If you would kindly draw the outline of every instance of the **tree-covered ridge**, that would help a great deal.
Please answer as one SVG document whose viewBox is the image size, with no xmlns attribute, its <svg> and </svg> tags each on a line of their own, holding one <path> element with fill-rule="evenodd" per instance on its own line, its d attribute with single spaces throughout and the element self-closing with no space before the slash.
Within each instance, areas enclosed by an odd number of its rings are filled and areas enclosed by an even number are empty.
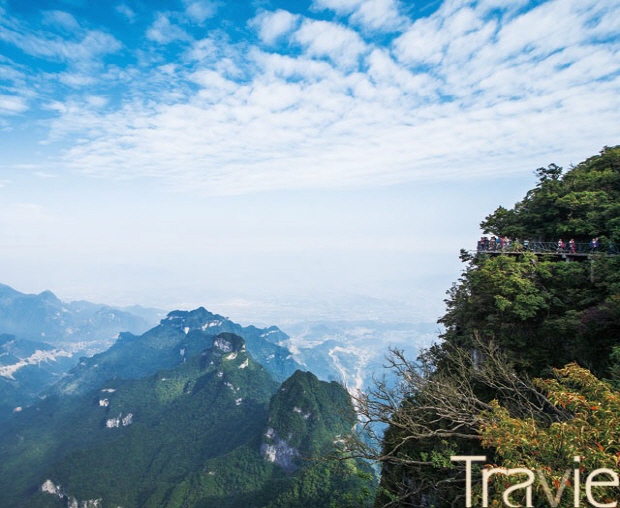
<svg viewBox="0 0 620 508">
<path fill-rule="evenodd" d="M 451 344 L 468 346 L 474 333 L 497 342 L 515 363 L 518 370 L 536 376 L 550 367 L 559 367 L 574 360 L 599 375 L 607 373 L 609 356 L 620 339 L 620 256 L 599 256 L 583 262 L 559 262 L 553 259 L 539 259 L 534 254 L 525 253 L 519 257 L 509 256 L 478 256 L 470 261 L 459 283 L 452 288 L 446 301 L 447 311 L 440 321 L 445 327 L 443 338 Z M 441 355 L 441 345 L 433 351 Z"/>
<path fill-rule="evenodd" d="M 270 402 L 270 414 L 269 425 L 275 434 L 287 440 L 289 445 L 297 449 L 301 464 L 304 457 L 321 456 L 332 450 L 330 438 L 348 435 L 357 420 L 354 408 L 349 394 L 343 390 L 341 385 L 333 381 L 329 383 L 320 381 L 313 373 L 298 371 L 282 384 Z"/>
<path fill-rule="evenodd" d="M 106 380 L 113 377 L 128 379 L 137 379 L 153 374 L 158 370 L 172 368 L 208 347 L 215 336 L 221 333 L 233 333 L 243 338 L 248 350 L 256 360 L 264 366 L 277 381 L 283 381 L 293 373 L 299 366 L 288 350 L 276 343 L 288 336 L 275 327 L 260 329 L 253 326 L 244 327 L 223 316 L 212 313 L 201 307 L 190 311 L 171 311 L 158 325 L 139 336 L 129 333 L 121 333 L 114 345 L 107 350 L 88 358 L 84 358 L 54 387 L 57 392 L 67 394 L 81 393 L 97 387 Z"/>
<path fill-rule="evenodd" d="M 459 282 L 448 292 L 447 313 L 439 320 L 446 328 L 443 338 L 452 344 L 466 345 L 473 332 L 497 341 L 522 370 L 536 376 L 548 367 L 559 367 L 574 361 L 593 370 L 597 375 L 605 374 L 613 347 L 620 339 L 620 256 L 593 255 L 582 262 L 560 262 L 554 257 L 538 257 L 525 252 L 519 256 L 489 256 L 482 254 L 463 258 L 468 264 Z M 588 159 L 565 173 L 553 165 L 547 170 L 540 169 L 538 185 L 510 210 L 499 208 L 480 225 L 486 231 L 500 236 L 551 239 L 569 235 L 584 242 L 597 235 L 602 246 L 620 239 L 620 147 L 604 148 L 600 155 Z M 588 201 L 585 196 L 594 196 L 598 199 Z"/>
<path fill-rule="evenodd" d="M 483 232 L 512 238 L 554 241 L 561 237 L 567 240 L 572 237 L 581 242 L 589 242 L 592 237 L 599 237 L 604 247 L 609 243 L 620 244 L 620 146 L 604 148 L 599 155 L 589 158 L 566 172 L 554 164 L 537 170 L 538 181 L 536 187 L 529 191 L 524 198 L 509 210 L 501 206 L 481 223 Z"/>
<path fill-rule="evenodd" d="M 242 338 L 228 331 L 214 337 L 210 347 L 188 357 L 177 366 L 137 379 L 110 379 L 96 389 L 74 396 L 57 394 L 18 414 L 0 433 L 0 448 L 3 460 L 0 464 L 0 507 L 16 508 L 68 507 L 74 503 L 101 508 L 142 508 L 249 507 L 290 508 L 301 505 L 319 507 L 327 500 L 336 506 L 360 506 L 370 496 L 359 463 L 321 460 L 322 453 L 353 426 L 355 415 L 345 389 L 335 383 L 321 382 L 309 373 L 296 372 L 284 385 L 284 392 L 269 373 L 248 354 Z M 271 428 L 282 432 L 297 462 L 294 469 L 288 469 L 264 451 Z M 303 425 L 290 425 L 301 418 Z"/>
<path fill-rule="evenodd" d="M 596 458 L 591 451 L 600 450 L 601 468 L 616 460 L 620 435 L 616 386 L 600 379 L 617 376 L 620 341 L 620 255 L 607 255 L 606 245 L 620 241 L 620 147 L 608 148 L 565 172 L 555 165 L 537 170 L 537 185 L 511 210 L 500 207 L 480 224 L 486 233 L 522 240 L 555 241 L 560 238 L 586 242 L 597 236 L 602 249 L 569 262 L 558 256 L 526 252 L 460 253 L 466 267 L 459 281 L 448 291 L 447 309 L 440 321 L 445 327 L 441 342 L 429 349 L 414 363 L 401 352 L 393 352 L 392 367 L 400 381 L 395 388 L 379 383 L 372 392 L 360 398 L 360 407 L 369 420 L 389 425 L 380 451 L 363 451 L 383 463 L 383 476 L 376 506 L 407 507 L 465 506 L 465 465 L 452 462 L 450 456 L 486 456 L 488 464 L 510 467 L 539 466 L 558 481 L 566 467 L 574 467 L 572 453 L 591 456 L 580 465 L 584 474 L 592 471 Z M 567 445 L 576 429 L 587 430 L 588 434 L 575 450 Z M 515 485 L 518 479 L 491 481 L 490 490 L 497 495 L 505 485 Z M 598 389 L 604 400 L 586 395 L 589 388 Z M 590 404 L 587 408 L 571 407 L 570 399 Z M 489 506 L 499 506 L 504 502 L 500 496 Z M 473 466 L 478 477 L 484 462 Z M 597 443 L 594 436 L 603 436 L 606 441 Z M 564 431 L 565 441 L 554 438 Z M 552 379 L 532 383 L 531 378 Z M 550 461 L 555 452 L 557 462 Z"/>
</svg>

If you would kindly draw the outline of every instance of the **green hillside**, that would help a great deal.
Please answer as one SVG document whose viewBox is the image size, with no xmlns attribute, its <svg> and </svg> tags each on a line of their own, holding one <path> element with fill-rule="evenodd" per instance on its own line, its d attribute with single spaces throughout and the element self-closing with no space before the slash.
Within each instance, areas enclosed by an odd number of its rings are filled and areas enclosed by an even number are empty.
<svg viewBox="0 0 620 508">
<path fill-rule="evenodd" d="M 274 342 L 287 338 L 285 334 L 275 327 L 260 329 L 253 326 L 243 327 L 220 315 L 212 313 L 202 307 L 191 311 L 172 311 L 155 327 L 138 336 L 128 333 L 121 333 L 119 339 L 107 350 L 88 358 L 84 358 L 54 387 L 57 392 L 65 394 L 77 394 L 93 389 L 110 378 L 137 379 L 151 375 L 161 369 L 169 369 L 182 363 L 208 346 L 216 335 L 223 333 L 233 333 L 243 338 L 252 357 L 267 369 L 276 380 L 281 382 L 293 373 L 299 367 L 288 350 Z"/>
<path fill-rule="evenodd" d="M 328 462 L 318 459 L 340 435 L 351 430 L 356 418 L 346 391 L 339 385 L 320 382 L 311 374 L 298 371 L 280 387 L 267 371 L 249 356 L 243 338 L 231 333 L 222 333 L 213 338 L 211 347 L 191 356 L 175 367 L 138 379 L 112 379 L 88 393 L 71 396 L 57 394 L 15 416 L 0 437 L 3 460 L 0 464 L 0 506 L 16 508 L 83 506 L 112 507 L 281 507 L 305 505 L 318 506 L 330 497 L 336 500 L 368 495 L 363 490 L 366 480 L 361 480 L 354 462 Z M 267 453 L 274 440 L 276 428 L 282 439 L 278 450 Z M 308 417 L 296 411 L 297 406 L 313 413 Z M 279 459 L 287 452 L 291 459 L 287 465 Z M 295 419 L 303 420 L 303 426 L 290 426 Z"/>
<path fill-rule="evenodd" d="M 512 209 L 498 208 L 480 224 L 485 234 L 508 239 L 513 247 L 460 252 L 466 266 L 460 279 L 448 292 L 446 314 L 439 320 L 445 327 L 444 339 L 413 362 L 402 352 L 393 353 L 392 366 L 402 383 L 392 390 L 380 385 L 362 401 L 367 418 L 389 426 L 380 450 L 368 452 L 383 464 L 382 486 L 375 506 L 465 506 L 466 463 L 451 461 L 450 456 L 486 456 L 486 462 L 476 464 L 473 473 L 478 479 L 485 464 L 546 470 L 555 489 L 562 484 L 563 470 L 574 467 L 573 456 L 583 456 L 582 473 L 611 464 L 615 465 L 620 446 L 616 381 L 620 348 L 620 258 L 616 247 L 620 242 L 620 147 L 605 148 L 597 155 L 565 171 L 554 165 L 536 170 L 537 184 Z M 568 250 L 541 252 L 534 244 L 557 243 L 560 238 L 587 245 L 587 250 L 571 257 Z M 493 506 L 506 506 L 500 492 L 517 479 L 491 481 L 491 493 L 496 495 Z M 550 502 L 539 483 L 533 493 L 535 507 Z M 525 504 L 525 491 L 519 491 L 509 502 Z M 618 499 L 618 494 L 600 490 L 599 499 Z M 573 506 L 572 491 L 557 506 Z M 480 484 L 469 493 L 480 503 Z M 588 501 L 582 491 L 573 495 Z M 588 245 L 593 238 L 599 238 L 595 246 Z M 565 484 L 567 493 L 574 487 Z"/>
</svg>

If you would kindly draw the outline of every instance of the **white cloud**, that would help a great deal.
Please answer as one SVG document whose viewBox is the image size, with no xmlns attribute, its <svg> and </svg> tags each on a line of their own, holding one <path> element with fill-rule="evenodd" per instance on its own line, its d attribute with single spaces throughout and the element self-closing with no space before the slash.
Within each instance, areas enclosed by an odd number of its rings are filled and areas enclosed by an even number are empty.
<svg viewBox="0 0 620 508">
<path fill-rule="evenodd" d="M 580 2 L 567 0 L 547 2 L 526 12 L 516 12 L 513 5 L 503 9 L 489 1 L 481 2 L 471 8 L 468 3 L 457 1 L 447 2 L 430 17 L 417 20 L 406 33 L 395 41 L 393 49 L 398 60 L 412 69 L 423 68 L 434 76 L 440 84 L 438 91 L 441 95 L 455 98 L 470 107 L 480 104 L 495 103 L 499 100 L 534 97 L 551 91 L 554 85 L 577 61 L 591 69 L 587 62 L 586 52 L 597 54 L 601 33 L 611 36 L 601 21 L 610 15 L 607 7 L 601 7 L 595 2 Z M 612 65 L 598 69 L 602 77 L 615 67 Z M 491 6 L 496 9 L 492 18 L 486 15 Z"/>
<path fill-rule="evenodd" d="M 361 6 L 364 0 L 315 0 L 311 3 L 313 8 L 318 10 L 325 9 L 330 9 L 341 15 L 347 15 L 352 13 Z"/>
<path fill-rule="evenodd" d="M 91 119 L 88 123 L 98 122 L 101 133 L 92 141 L 73 148 L 67 155 L 67 160 L 74 168 L 100 175 L 119 176 L 147 176 L 166 179 L 173 185 L 213 194 L 232 194 L 279 189 L 388 184 L 419 179 L 465 178 L 495 173 L 500 166 L 505 171 L 523 170 L 529 149 L 542 146 L 557 150 L 557 130 L 562 130 L 566 138 L 575 140 L 574 128 L 562 123 L 562 118 L 581 112 L 575 109 L 586 90 L 576 92 L 575 103 L 558 107 L 554 98 L 526 103 L 507 103 L 512 109 L 499 107 L 460 111 L 452 105 L 418 106 L 417 112 L 411 113 L 404 98 L 379 92 L 362 98 L 349 95 L 358 86 L 369 84 L 341 76 L 330 81 L 304 85 L 269 79 L 256 79 L 250 87 L 227 82 L 204 80 L 206 102 L 201 95 L 190 103 L 166 106 L 145 110 L 135 105 L 112 117 Z M 578 133 L 578 148 L 600 142 L 600 129 L 614 129 L 613 115 L 584 118 Z M 604 98 L 614 101 L 613 95 L 602 95 L 595 110 L 607 109 Z M 503 159 L 512 153 L 519 164 L 506 165 Z M 493 132 L 494 144 L 488 143 L 487 132 Z"/>
<path fill-rule="evenodd" d="M 44 11 L 42 14 L 42 18 L 43 24 L 55 27 L 59 27 L 69 32 L 76 32 L 80 30 L 80 26 L 76 19 L 69 13 L 62 11 L 55 10 L 53 11 Z"/>
<path fill-rule="evenodd" d="M 192 20 L 198 23 L 204 23 L 205 20 L 213 17 L 216 13 L 220 4 L 220 2 L 209 0 L 184 0 L 186 7 L 185 14 Z"/>
<path fill-rule="evenodd" d="M 422 18 L 416 21 L 411 28 L 394 42 L 394 51 L 399 60 L 406 63 L 413 64 L 419 63 L 426 64 L 437 64 L 442 61 L 444 49 L 450 39 L 450 35 L 442 31 L 442 27 L 441 20 L 437 17 L 431 18 Z"/>
<path fill-rule="evenodd" d="M 357 67 L 358 61 L 363 52 L 367 51 L 367 46 L 359 35 L 354 31 L 341 25 L 329 22 L 305 19 L 299 29 L 293 35 L 294 39 L 303 46 L 308 56 L 321 58 L 326 57 L 337 64 L 348 68 Z"/>
<path fill-rule="evenodd" d="M 617 12 L 620 7 L 620 2 L 616 0 L 604 3 L 578 1 L 574 0 L 551 0 L 517 16 L 506 16 L 503 24 L 496 35 L 496 40 L 482 48 L 481 55 L 491 64 L 500 64 L 504 62 L 512 64 L 525 60 L 539 61 L 548 57 L 565 48 L 596 44 L 605 37 L 617 37 L 620 23 L 616 21 L 615 28 L 607 23 L 607 18 L 617 19 Z"/>
<path fill-rule="evenodd" d="M 65 62 L 80 62 L 93 60 L 101 56 L 118 51 L 121 47 L 120 42 L 111 35 L 100 31 L 94 31 L 78 30 L 76 26 L 72 25 L 75 32 L 65 39 L 53 33 L 40 30 L 34 30 L 18 21 L 9 17 L 0 18 L 0 40 L 13 45 L 17 47 L 29 55 L 54 60 L 59 60 Z M 57 11 L 54 16 L 58 22 L 59 15 L 65 24 L 71 25 L 70 18 L 61 16 Z"/>
<path fill-rule="evenodd" d="M 98 95 L 88 95 L 84 97 L 85 101 L 91 106 L 97 108 L 102 108 L 106 106 L 108 102 L 108 98 Z"/>
<path fill-rule="evenodd" d="M 190 40 L 191 38 L 187 32 L 186 32 L 178 25 L 171 23 L 168 15 L 163 13 L 159 13 L 156 19 L 151 26 L 147 29 L 146 34 L 147 39 L 151 40 L 163 45 L 179 40 Z"/>
<path fill-rule="evenodd" d="M 396 30 L 404 27 L 406 23 L 406 18 L 399 13 L 399 3 L 395 0 L 314 0 L 312 5 L 314 9 L 321 10 L 332 10 L 340 15 L 350 16 L 350 22 L 367 30 Z"/>
<path fill-rule="evenodd" d="M 496 22 L 493 18 L 487 19 L 467 5 L 460 7 L 457 2 L 445 2 L 439 10 L 429 17 L 416 20 L 405 33 L 394 41 L 393 48 L 395 54 L 401 62 L 411 65 L 436 65 L 442 63 L 447 56 L 451 56 L 459 61 L 461 66 L 465 63 L 481 48 L 488 44 L 496 31 Z"/>
<path fill-rule="evenodd" d="M 131 23 L 133 23 L 136 19 L 136 13 L 126 4 L 123 3 L 116 6 L 116 11 L 122 15 Z"/>
<path fill-rule="evenodd" d="M 248 53 L 252 61 L 258 64 L 265 75 L 272 75 L 282 79 L 295 81 L 300 79 L 311 82 L 323 79 L 329 79 L 330 76 L 335 76 L 337 72 L 330 63 L 320 60 L 315 60 L 307 56 L 292 56 L 275 53 L 269 53 L 263 52 L 255 48 Z"/>
<path fill-rule="evenodd" d="M 234 93 L 238 86 L 235 82 L 225 78 L 219 73 L 213 70 L 203 70 L 192 73 L 188 78 L 192 81 L 202 86 L 202 90 L 198 93 L 199 97 L 205 97 L 209 94 L 217 93 L 217 95 L 211 99 L 214 103 L 221 98 Z"/>
<path fill-rule="evenodd" d="M 98 81 L 98 77 L 91 74 L 84 73 L 80 72 L 66 72 L 68 73 L 63 73 L 58 76 L 58 81 L 66 85 L 75 89 L 81 89 L 84 87 L 96 85 Z"/>
<path fill-rule="evenodd" d="M 507 2 L 504 0 L 477 0 L 476 7 L 481 13 L 486 14 L 492 10 L 500 10 L 517 11 L 524 7 L 528 4 L 530 0 L 512 0 L 511 2 Z"/>
<path fill-rule="evenodd" d="M 436 92 L 438 85 L 437 81 L 426 73 L 413 73 L 408 69 L 400 65 L 384 50 L 376 49 L 369 56 L 367 60 L 369 77 L 375 82 L 375 86 L 385 89 L 386 87 L 392 88 L 395 94 L 400 98 L 404 94 L 419 96 L 428 99 L 436 97 Z"/>
<path fill-rule="evenodd" d="M 19 68 L 11 63 L 8 59 L 0 55 L 0 79 L 6 82 L 10 81 L 23 83 L 25 76 L 25 71 L 28 70 L 24 67 Z"/>
<path fill-rule="evenodd" d="M 260 39 L 265 43 L 270 45 L 275 43 L 281 37 L 291 32 L 296 27 L 299 17 L 284 10 L 279 9 L 273 12 L 266 11 L 261 13 L 250 21 L 250 25 L 257 28 Z"/>
<path fill-rule="evenodd" d="M 397 30 L 404 27 L 406 22 L 404 17 L 400 15 L 397 4 L 394 0 L 372 0 L 363 2 L 356 11 L 352 14 L 350 19 L 353 23 L 358 24 L 369 30 L 377 30 L 381 29 L 390 30 Z"/>
<path fill-rule="evenodd" d="M 51 140 L 78 140 L 63 155 L 62 164 L 78 171 L 106 178 L 153 178 L 174 186 L 212 194 L 241 194 L 268 190 L 382 185 L 423 180 L 437 181 L 514 173 L 565 157 L 577 161 L 606 145 L 617 145 L 620 129 L 615 113 L 620 107 L 620 49 L 617 42 L 599 43 L 613 33 L 602 15 L 611 14 L 593 0 L 550 1 L 531 11 L 508 10 L 490 0 L 478 3 L 449 1 L 429 17 L 419 19 L 388 48 L 365 42 L 357 29 L 333 22 L 312 20 L 281 11 L 258 14 L 251 23 L 268 46 L 285 35 L 296 46 L 291 53 L 270 52 L 244 43 L 232 43 L 219 33 L 200 41 L 193 41 L 181 58 L 172 58 L 145 73 L 126 77 L 127 98 L 115 112 L 96 90 L 54 104 L 58 117 L 53 123 Z M 176 27 L 162 14 L 159 42 L 173 41 Z M 339 2 L 340 11 L 350 17 L 360 11 L 362 2 Z M 493 17 L 486 16 L 493 5 Z M 545 23 L 554 25 L 545 32 Z"/>
<path fill-rule="evenodd" d="M 592 26 L 592 34 L 601 37 L 617 37 L 617 35 L 620 30 L 620 22 L 617 15 L 617 10 L 620 6 L 618 0 L 615 0 L 599 5 L 593 7 L 599 10 L 597 22 L 593 28 Z"/>
<path fill-rule="evenodd" d="M 24 98 L 12 95 L 4 95 L 0 94 L 0 115 L 13 115 L 21 113 L 27 110 L 28 106 Z"/>
</svg>

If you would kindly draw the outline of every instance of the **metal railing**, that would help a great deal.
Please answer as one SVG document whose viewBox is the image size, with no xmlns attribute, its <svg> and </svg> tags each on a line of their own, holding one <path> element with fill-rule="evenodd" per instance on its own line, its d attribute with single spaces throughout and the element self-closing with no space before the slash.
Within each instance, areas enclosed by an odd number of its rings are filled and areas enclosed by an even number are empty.
<svg viewBox="0 0 620 508">
<path fill-rule="evenodd" d="M 502 253 L 515 253 L 530 252 L 540 254 L 588 255 L 598 253 L 615 255 L 620 253 L 617 247 L 612 242 L 604 246 L 599 244 L 595 249 L 588 243 L 577 243 L 570 245 L 567 241 L 563 248 L 556 242 L 514 241 L 503 242 L 499 244 L 491 241 L 487 242 L 478 241 L 477 252 Z"/>
</svg>

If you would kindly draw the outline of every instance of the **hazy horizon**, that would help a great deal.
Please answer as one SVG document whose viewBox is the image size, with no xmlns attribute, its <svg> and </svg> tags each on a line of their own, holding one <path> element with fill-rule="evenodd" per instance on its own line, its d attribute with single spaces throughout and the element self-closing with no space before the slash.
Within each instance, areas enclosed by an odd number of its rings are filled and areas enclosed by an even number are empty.
<svg viewBox="0 0 620 508">
<path fill-rule="evenodd" d="M 407 2 L 396 0 L 265 0 L 231 3 L 208 0 L 133 1 L 48 0 L 41 2 L 0 1 L 0 281 L 28 294 L 50 289 L 63 300 L 86 300 L 122 306 L 137 304 L 170 310 L 203 306 L 245 323 L 278 324 L 283 320 L 302 320 L 313 314 L 343 319 L 387 315 L 397 320 L 433 322 L 443 313 L 445 293 L 460 275 L 459 249 L 476 247 L 480 222 L 499 205 L 510 207 L 535 185 L 534 169 L 554 163 L 567 168 L 620 141 L 620 1 L 564 0 L 501 2 L 496 0 Z"/>
</svg>

